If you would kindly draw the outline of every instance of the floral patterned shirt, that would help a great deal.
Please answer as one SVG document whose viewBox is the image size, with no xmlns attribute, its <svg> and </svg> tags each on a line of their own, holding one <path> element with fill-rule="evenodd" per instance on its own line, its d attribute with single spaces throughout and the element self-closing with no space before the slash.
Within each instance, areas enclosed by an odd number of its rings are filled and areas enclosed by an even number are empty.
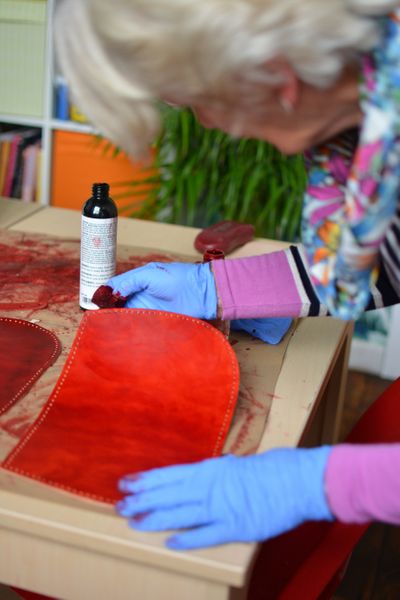
<svg viewBox="0 0 400 600">
<path fill-rule="evenodd" d="M 400 9 L 389 17 L 381 20 L 382 36 L 378 49 L 363 59 L 363 80 L 361 86 L 361 104 L 365 117 L 360 131 L 350 131 L 307 154 L 309 179 L 304 201 L 302 236 L 303 245 L 291 246 L 286 250 L 247 258 L 216 261 L 213 267 L 224 319 L 236 319 L 286 316 L 316 316 L 330 314 L 346 319 L 356 319 L 363 310 L 396 304 L 400 300 Z"/>
<path fill-rule="evenodd" d="M 357 318 L 368 304 L 371 289 L 378 277 L 379 267 L 385 271 L 392 288 L 400 295 L 400 206 L 399 202 L 400 164 L 400 9 L 388 18 L 382 20 L 382 40 L 375 52 L 363 58 L 363 80 L 361 86 L 361 104 L 364 114 L 364 122 L 359 132 L 346 133 L 330 143 L 315 149 L 307 156 L 309 164 L 309 183 L 305 196 L 303 215 L 302 239 L 309 267 L 309 274 L 316 293 L 332 314 L 344 318 Z"/>
</svg>

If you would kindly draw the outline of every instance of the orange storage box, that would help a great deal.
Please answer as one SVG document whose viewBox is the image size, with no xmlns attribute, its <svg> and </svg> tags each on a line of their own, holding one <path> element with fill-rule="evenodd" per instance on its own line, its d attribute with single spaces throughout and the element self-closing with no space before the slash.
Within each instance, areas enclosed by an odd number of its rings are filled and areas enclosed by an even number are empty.
<svg viewBox="0 0 400 600">
<path fill-rule="evenodd" d="M 91 195 L 91 187 L 94 182 L 109 182 L 111 195 L 118 205 L 119 214 L 128 216 L 133 214 L 147 197 L 149 186 L 144 185 L 137 194 L 139 188 L 135 187 L 135 196 L 130 185 L 132 181 L 139 181 L 148 177 L 150 173 L 148 166 L 141 162 L 133 162 L 122 152 L 116 154 L 115 147 L 105 140 L 99 140 L 96 136 L 83 133 L 59 131 L 54 131 L 53 150 L 53 165 L 51 202 L 52 206 L 81 210 L 84 203 Z"/>
</svg>

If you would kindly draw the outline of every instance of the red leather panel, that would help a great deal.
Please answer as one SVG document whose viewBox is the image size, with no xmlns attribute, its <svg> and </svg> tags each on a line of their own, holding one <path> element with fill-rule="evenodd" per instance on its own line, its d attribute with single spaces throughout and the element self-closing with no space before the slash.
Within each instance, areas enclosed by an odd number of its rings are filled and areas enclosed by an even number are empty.
<svg viewBox="0 0 400 600">
<path fill-rule="evenodd" d="M 123 309 L 106 309 L 85 314 L 63 371 L 48 402 L 32 427 L 4 463 L 4 467 L 48 484 L 104 502 L 113 502 L 118 499 L 117 482 L 122 475 L 157 466 L 195 461 L 220 454 L 229 427 L 238 393 L 239 375 L 237 360 L 232 348 L 221 333 L 205 322 L 181 315 L 149 310 Z"/>
<path fill-rule="evenodd" d="M 35 324 L 19 319 L 0 317 L 0 415 L 5 412 L 30 389 L 33 384 L 40 376 L 56 359 L 60 353 L 61 346 L 56 336 L 51 332 Z"/>
</svg>

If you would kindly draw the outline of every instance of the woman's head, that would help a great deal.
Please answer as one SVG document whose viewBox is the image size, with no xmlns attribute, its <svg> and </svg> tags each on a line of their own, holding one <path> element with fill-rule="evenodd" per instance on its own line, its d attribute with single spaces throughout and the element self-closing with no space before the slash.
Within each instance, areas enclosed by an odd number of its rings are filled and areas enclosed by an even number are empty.
<svg viewBox="0 0 400 600">
<path fill-rule="evenodd" d="M 69 82 L 76 102 L 100 131 L 133 154 L 147 145 L 155 136 L 159 127 L 157 104 L 159 99 L 196 108 L 212 107 L 223 112 L 232 106 L 232 116 L 243 110 L 264 117 L 268 98 L 277 96 L 283 106 L 288 105 L 286 96 L 278 94 L 289 78 L 318 89 L 328 89 L 341 75 L 344 68 L 357 64 L 361 53 L 373 47 L 378 37 L 378 24 L 370 15 L 387 11 L 399 3 L 388 0 L 112 0 L 63 0 L 57 13 L 55 38 L 61 67 Z"/>
</svg>

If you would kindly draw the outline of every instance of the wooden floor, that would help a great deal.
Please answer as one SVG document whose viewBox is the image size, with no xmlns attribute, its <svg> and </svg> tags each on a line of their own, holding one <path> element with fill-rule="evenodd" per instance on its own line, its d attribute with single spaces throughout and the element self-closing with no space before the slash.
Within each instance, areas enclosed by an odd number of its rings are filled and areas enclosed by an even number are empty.
<svg viewBox="0 0 400 600">
<path fill-rule="evenodd" d="M 335 594 L 332 600 L 400 600 L 400 528 L 376 523 L 372 525 L 353 553 L 351 560 L 344 579 Z M 341 439 L 343 439 L 363 412 L 386 388 L 391 382 L 376 377 L 357 372 L 351 371 L 348 378 L 345 410 L 341 432 Z"/>
</svg>

